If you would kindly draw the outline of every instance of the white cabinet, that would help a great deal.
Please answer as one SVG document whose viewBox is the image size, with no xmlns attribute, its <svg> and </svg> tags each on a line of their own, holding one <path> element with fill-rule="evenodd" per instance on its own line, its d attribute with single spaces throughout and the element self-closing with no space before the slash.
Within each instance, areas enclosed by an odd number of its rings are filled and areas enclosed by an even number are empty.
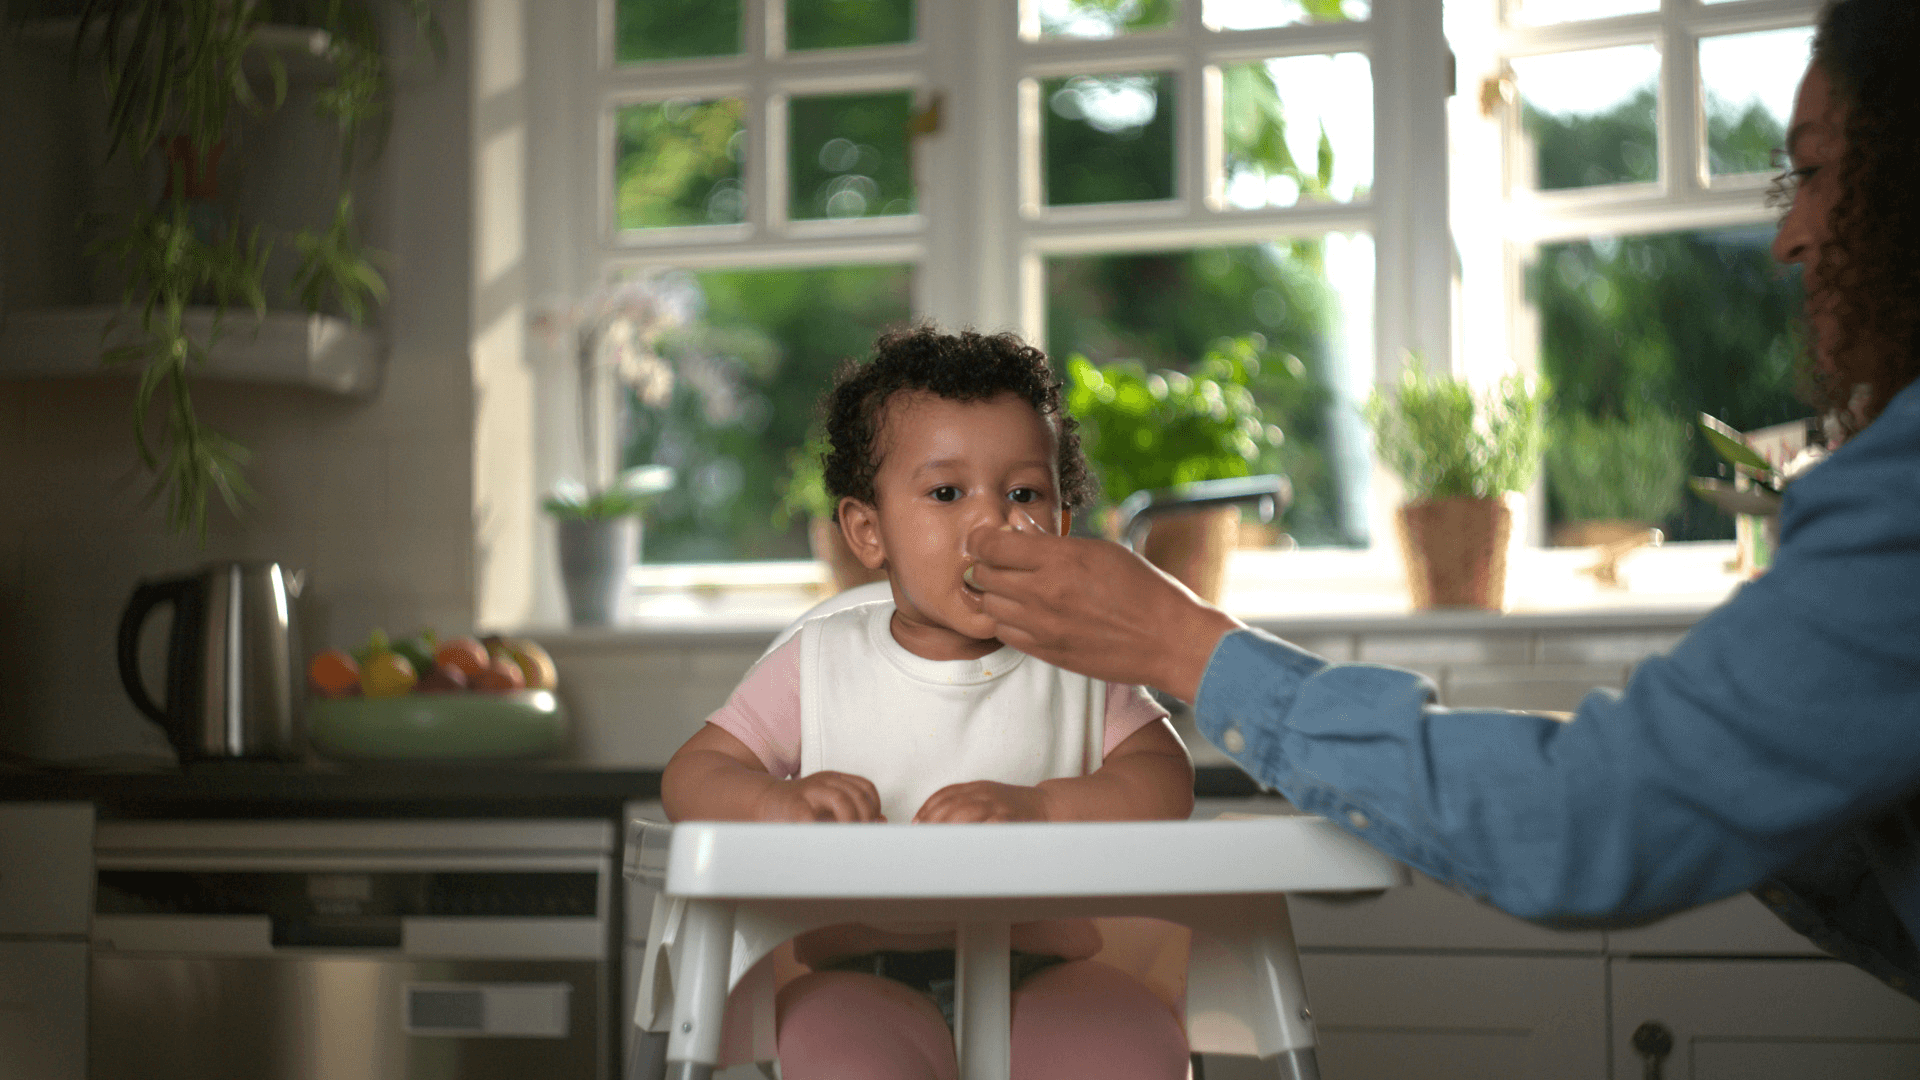
<svg viewBox="0 0 1920 1080">
<path fill-rule="evenodd" d="M 0 803 L 0 936 L 69 936 L 84 939 L 88 932 L 92 900 L 92 870 L 93 809 L 91 803 Z"/>
<path fill-rule="evenodd" d="M 1907 1080 L 1920 1075 L 1920 1003 L 1893 992 L 1865 973 L 1836 961 L 1812 959 L 1638 959 L 1611 960 L 1613 1080 L 1638 1080 L 1647 1075 L 1644 1062 L 1631 1045 L 1633 1033 L 1642 1023 L 1657 1022 L 1671 1031 L 1673 1048 L 1658 1074 L 1663 1080 L 1804 1080 L 1829 1077 L 1853 1080 Z"/>
<path fill-rule="evenodd" d="M 35 941 L 0 941 L 0 1080 L 83 1080 L 86 1073 L 87 947 L 84 942 L 43 940 Z"/>
<path fill-rule="evenodd" d="M 85 1080 L 88 957 L 87 941 L 93 890 L 93 809 L 90 803 L 0 803 L 0 1080 Z"/>
<path fill-rule="evenodd" d="M 1380 955 L 1312 953 L 1302 955 L 1302 967 L 1318 1034 L 1318 1064 L 1328 1080 L 1604 1080 L 1606 1073 L 1605 961 L 1600 956 Z"/>
</svg>

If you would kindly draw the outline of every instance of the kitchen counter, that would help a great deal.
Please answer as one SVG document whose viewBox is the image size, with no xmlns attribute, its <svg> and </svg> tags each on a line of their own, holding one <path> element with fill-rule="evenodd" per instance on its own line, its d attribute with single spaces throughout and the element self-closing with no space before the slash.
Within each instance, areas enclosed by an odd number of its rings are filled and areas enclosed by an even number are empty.
<svg viewBox="0 0 1920 1080">
<path fill-rule="evenodd" d="M 615 770 L 562 765 L 408 765 L 350 766 L 325 764 L 211 763 L 181 769 L 111 770 L 44 769 L 0 772 L 0 801 L 92 801 L 100 818 L 525 817 L 618 817 L 627 802 L 658 799 L 660 772 L 653 769 Z M 1232 797 L 1256 794 L 1259 787 L 1237 768 L 1214 766 L 1197 769 L 1196 793 L 1204 797 Z"/>
</svg>

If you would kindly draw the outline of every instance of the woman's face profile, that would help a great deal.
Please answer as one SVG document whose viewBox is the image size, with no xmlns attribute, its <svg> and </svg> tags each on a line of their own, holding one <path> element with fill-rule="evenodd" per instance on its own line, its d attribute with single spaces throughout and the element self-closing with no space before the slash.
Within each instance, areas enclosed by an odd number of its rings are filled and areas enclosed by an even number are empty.
<svg viewBox="0 0 1920 1080">
<path fill-rule="evenodd" d="M 1844 148 L 1843 118 L 1832 93 L 1831 83 L 1824 69 L 1817 64 L 1810 66 L 1800 86 L 1787 135 L 1791 200 L 1772 246 L 1776 261 L 1802 266 L 1806 293 L 1808 318 L 1816 337 L 1816 352 L 1826 366 L 1825 347 L 1834 340 L 1833 308 L 1821 262 L 1824 248 L 1831 237 L 1831 214 L 1840 194 L 1839 162 Z"/>
</svg>

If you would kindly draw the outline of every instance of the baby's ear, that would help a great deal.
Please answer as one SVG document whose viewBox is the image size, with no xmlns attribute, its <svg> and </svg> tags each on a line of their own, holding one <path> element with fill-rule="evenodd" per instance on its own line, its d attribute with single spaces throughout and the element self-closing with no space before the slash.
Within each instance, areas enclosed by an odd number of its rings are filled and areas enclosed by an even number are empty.
<svg viewBox="0 0 1920 1080">
<path fill-rule="evenodd" d="M 843 536 L 856 558 L 871 571 L 885 566 L 886 554 L 878 522 L 877 510 L 871 504 L 851 497 L 840 499 L 837 509 L 838 522 Z"/>
</svg>

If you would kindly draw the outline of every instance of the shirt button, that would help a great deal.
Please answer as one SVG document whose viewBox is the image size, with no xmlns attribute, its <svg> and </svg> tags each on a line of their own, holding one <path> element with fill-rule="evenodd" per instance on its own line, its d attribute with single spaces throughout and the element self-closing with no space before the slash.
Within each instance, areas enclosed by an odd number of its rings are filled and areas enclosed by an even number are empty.
<svg viewBox="0 0 1920 1080">
<path fill-rule="evenodd" d="M 1246 746 L 1246 741 L 1241 731 L 1236 727 L 1228 727 L 1224 732 L 1222 738 L 1222 745 L 1229 754 L 1237 754 L 1243 752 Z"/>
<path fill-rule="evenodd" d="M 1369 817 L 1359 810 L 1348 811 L 1347 818 L 1354 828 L 1363 830 L 1369 827 L 1371 823 Z"/>
<path fill-rule="evenodd" d="M 1784 891 L 1777 887 L 1769 887 L 1763 891 L 1762 897 L 1768 904 L 1777 906 L 1786 904 L 1788 898 Z"/>
</svg>

